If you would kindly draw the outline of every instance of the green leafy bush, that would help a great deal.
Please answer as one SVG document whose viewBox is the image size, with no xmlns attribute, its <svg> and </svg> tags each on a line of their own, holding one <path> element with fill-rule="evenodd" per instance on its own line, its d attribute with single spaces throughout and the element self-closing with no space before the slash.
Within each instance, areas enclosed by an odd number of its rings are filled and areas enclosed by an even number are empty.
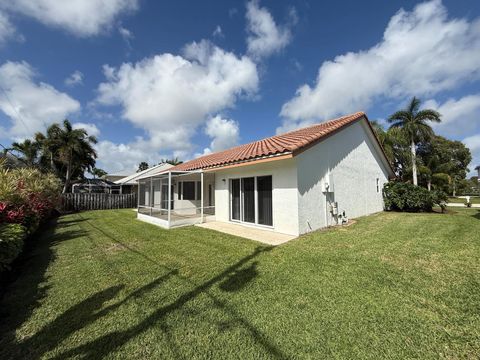
<svg viewBox="0 0 480 360">
<path fill-rule="evenodd" d="M 390 182 L 384 185 L 383 193 L 385 204 L 387 210 L 414 212 L 419 212 L 423 211 L 427 212 L 432 211 L 432 208 L 436 205 L 442 207 L 443 210 L 448 196 L 442 191 L 429 191 L 425 188 L 408 183 L 398 182 Z"/>
<path fill-rule="evenodd" d="M 17 223 L 26 226 L 29 232 L 33 232 L 41 221 L 48 217 L 58 201 L 61 188 L 61 182 L 52 174 L 46 174 L 41 172 L 37 169 L 29 168 L 7 169 L 0 164 L 0 224 L 5 223 Z"/>
<path fill-rule="evenodd" d="M 15 260 L 22 250 L 27 232 L 25 227 L 19 224 L 4 224 L 0 226 L 0 272 L 10 269 L 10 264 Z"/>
</svg>

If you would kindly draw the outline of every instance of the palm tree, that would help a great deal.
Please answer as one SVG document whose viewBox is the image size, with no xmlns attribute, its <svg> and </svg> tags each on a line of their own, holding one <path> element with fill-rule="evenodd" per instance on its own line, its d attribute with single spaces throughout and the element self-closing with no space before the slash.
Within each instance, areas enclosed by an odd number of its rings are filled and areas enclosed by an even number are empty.
<svg viewBox="0 0 480 360">
<path fill-rule="evenodd" d="M 93 167 L 90 172 L 93 176 L 94 179 L 103 177 L 103 176 L 107 175 L 107 172 L 102 169 L 94 167 Z"/>
<path fill-rule="evenodd" d="M 22 142 L 13 142 L 10 150 L 16 151 L 21 154 L 20 160 L 27 166 L 32 167 L 36 166 L 40 148 L 40 146 L 38 142 L 27 139 Z"/>
<path fill-rule="evenodd" d="M 62 193 L 66 193 L 68 191 L 73 174 L 83 174 L 84 171 L 90 171 L 95 165 L 95 160 L 97 155 L 92 145 L 97 144 L 97 139 L 93 136 L 88 136 L 86 130 L 82 129 L 73 129 L 69 120 L 64 120 L 63 127 L 57 124 L 51 125 L 47 130 L 47 135 L 43 140 L 53 168 L 57 160 L 63 166 L 65 182 Z"/>
<path fill-rule="evenodd" d="M 413 180 L 414 185 L 418 185 L 416 157 L 416 145 L 418 141 L 423 141 L 429 138 L 433 135 L 433 130 L 427 123 L 428 121 L 437 122 L 437 123 L 441 121 L 441 116 L 437 111 L 430 109 L 419 110 L 421 101 L 415 97 L 413 97 L 406 109 L 398 111 L 391 115 L 388 120 L 391 124 L 391 128 L 400 128 L 404 132 L 410 143 Z"/>
</svg>

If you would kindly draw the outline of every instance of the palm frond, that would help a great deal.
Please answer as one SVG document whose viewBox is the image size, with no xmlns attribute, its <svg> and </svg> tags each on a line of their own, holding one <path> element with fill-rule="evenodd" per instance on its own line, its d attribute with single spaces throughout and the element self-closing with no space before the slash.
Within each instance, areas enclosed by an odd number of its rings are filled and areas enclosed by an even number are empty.
<svg viewBox="0 0 480 360">
<path fill-rule="evenodd" d="M 422 101 L 414 96 L 410 102 L 406 110 L 407 111 L 411 114 L 413 114 L 417 112 L 420 106 L 421 102 Z"/>
<path fill-rule="evenodd" d="M 390 123 L 392 123 L 396 121 L 400 121 L 404 122 L 409 120 L 411 115 L 408 111 L 404 110 L 400 110 L 391 115 L 387 120 Z"/>
<path fill-rule="evenodd" d="M 430 109 L 425 109 L 418 112 L 415 117 L 417 121 L 428 121 L 437 122 L 437 123 L 441 122 L 441 114 L 438 112 L 434 110 Z"/>
</svg>

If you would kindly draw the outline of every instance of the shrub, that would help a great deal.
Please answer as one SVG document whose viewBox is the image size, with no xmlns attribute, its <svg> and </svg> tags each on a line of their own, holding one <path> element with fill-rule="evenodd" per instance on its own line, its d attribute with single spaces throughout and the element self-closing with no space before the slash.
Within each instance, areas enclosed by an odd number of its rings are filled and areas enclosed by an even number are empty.
<svg viewBox="0 0 480 360">
<path fill-rule="evenodd" d="M 15 260 L 22 250 L 24 242 L 26 235 L 26 230 L 24 226 L 17 224 L 4 224 L 0 226 L 0 272 L 10 269 L 10 264 Z"/>
<path fill-rule="evenodd" d="M 432 211 L 433 205 L 438 205 L 444 209 L 447 198 L 447 196 L 444 192 L 436 190 L 437 191 L 429 191 L 425 188 L 408 183 L 396 182 L 390 182 L 384 185 L 383 193 L 386 209 L 389 210 L 413 212 L 428 211 Z"/>
<path fill-rule="evenodd" d="M 29 232 L 33 232 L 41 221 L 48 217 L 58 201 L 61 187 L 60 181 L 52 174 L 45 174 L 36 169 L 29 168 L 11 169 L 3 168 L 0 163 L 0 223 L 15 223 L 24 225 Z"/>
</svg>

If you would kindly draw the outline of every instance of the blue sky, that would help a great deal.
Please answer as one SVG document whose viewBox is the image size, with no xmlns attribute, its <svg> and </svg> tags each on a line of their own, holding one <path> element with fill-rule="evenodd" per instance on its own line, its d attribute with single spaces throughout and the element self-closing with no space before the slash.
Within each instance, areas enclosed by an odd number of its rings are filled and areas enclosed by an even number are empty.
<svg viewBox="0 0 480 360">
<path fill-rule="evenodd" d="M 382 119 L 403 106 L 412 95 L 422 98 L 426 106 L 438 109 L 443 115 L 443 122 L 435 131 L 447 137 L 464 141 L 472 150 L 475 165 L 480 162 L 480 2 L 472 0 L 456 1 L 369 1 L 368 5 L 357 1 L 214 1 L 82 0 L 65 2 L 19 0 L 15 2 L 0 0 L 0 143 L 6 146 L 67 117 L 74 123 L 98 136 L 98 166 L 111 172 L 128 173 L 135 169 L 139 161 L 159 162 L 161 158 L 178 156 L 183 160 L 360 110 L 366 111 L 370 119 Z"/>
</svg>

